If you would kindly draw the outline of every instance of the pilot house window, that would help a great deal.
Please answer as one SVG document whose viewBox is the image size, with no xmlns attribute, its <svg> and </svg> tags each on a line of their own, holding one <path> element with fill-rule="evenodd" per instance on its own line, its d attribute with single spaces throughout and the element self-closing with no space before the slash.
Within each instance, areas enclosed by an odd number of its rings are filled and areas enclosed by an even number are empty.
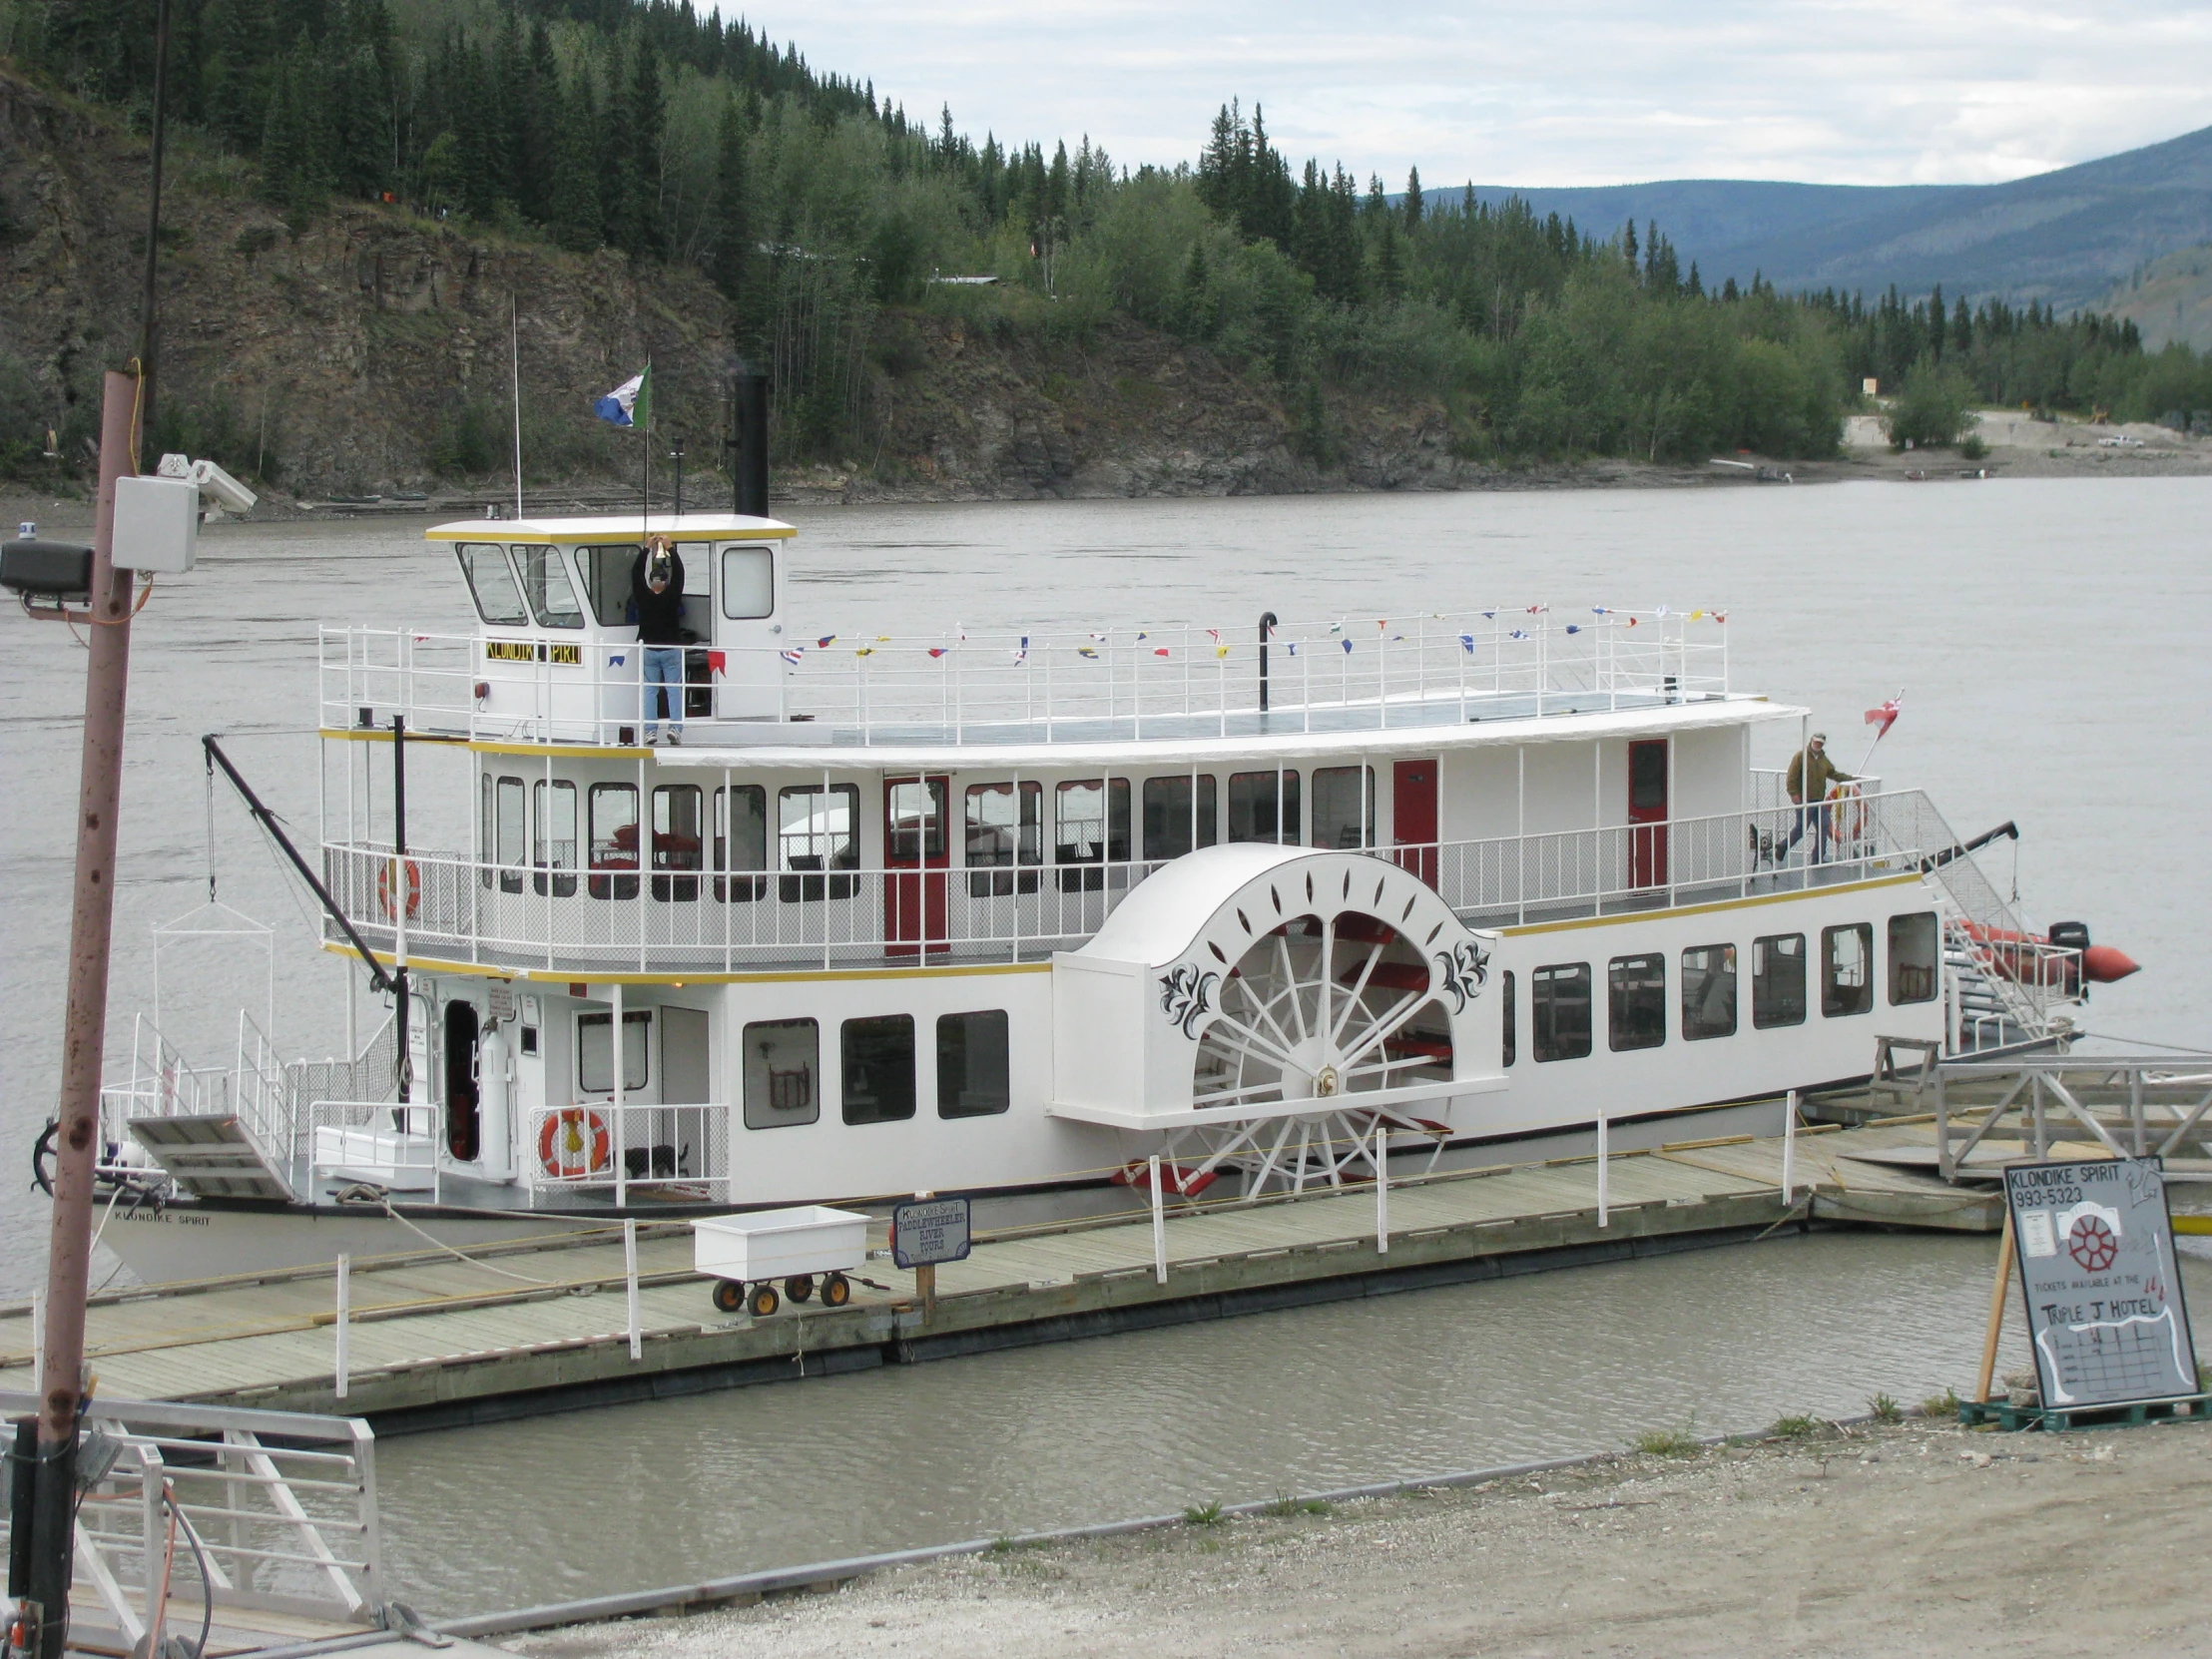
<svg viewBox="0 0 2212 1659">
<path fill-rule="evenodd" d="M 464 542 L 456 547 L 457 558 L 483 622 L 497 626 L 526 626 L 529 618 L 502 545 Z"/>
<path fill-rule="evenodd" d="M 524 590 L 540 625 L 549 628 L 580 629 L 584 619 L 565 565 L 558 550 L 551 545 L 521 545 L 513 549 L 522 574 Z"/>
<path fill-rule="evenodd" d="M 723 549 L 721 572 L 721 613 L 727 618 L 741 620 L 764 619 L 772 615 L 774 610 L 773 550 L 764 546 L 734 546 Z"/>
</svg>

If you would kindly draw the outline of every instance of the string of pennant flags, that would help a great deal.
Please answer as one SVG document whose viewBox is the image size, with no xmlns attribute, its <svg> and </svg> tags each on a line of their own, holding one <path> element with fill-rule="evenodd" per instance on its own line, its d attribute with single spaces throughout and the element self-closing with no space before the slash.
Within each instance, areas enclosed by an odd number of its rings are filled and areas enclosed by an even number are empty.
<svg viewBox="0 0 2212 1659">
<path fill-rule="evenodd" d="M 1602 605 L 1591 607 L 1592 622 L 1565 622 L 1556 626 L 1565 636 L 1578 636 L 1602 626 L 1633 630 L 1647 621 L 1727 624 L 1727 612 L 1716 609 L 1671 610 L 1664 605 L 1645 616 Z M 1278 624 L 1266 627 L 1266 641 L 1294 659 L 1319 647 L 1333 646 L 1349 658 L 1358 647 L 1346 621 L 1329 624 L 1328 636 L 1321 639 L 1285 639 Z M 811 642 L 792 645 L 778 652 L 785 662 L 798 667 L 808 656 L 826 653 L 840 643 L 840 636 L 827 633 Z M 1068 643 L 1076 658 L 1096 662 L 1108 655 L 1114 643 L 1111 632 L 1093 630 L 1085 636 L 1087 643 Z M 1130 638 L 1131 649 L 1161 660 L 1173 660 L 1175 647 L 1155 640 L 1150 630 L 1137 630 Z M 1489 609 L 1476 613 L 1489 623 L 1516 617 L 1547 618 L 1553 608 L 1546 603 L 1514 609 Z M 1510 626 L 1494 637 L 1503 642 L 1536 641 L 1550 624 L 1540 621 L 1534 626 Z M 965 630 L 947 641 L 922 648 L 932 661 L 950 657 L 969 642 Z M 1236 650 L 1219 629 L 1202 629 L 1215 660 L 1228 660 Z M 1032 654 L 1032 635 L 1022 634 L 1006 652 L 1012 667 L 1026 666 Z M 1392 631 L 1389 619 L 1374 619 L 1377 645 L 1407 643 L 1407 634 Z M 873 656 L 878 646 L 893 644 L 890 636 L 877 635 L 870 641 L 846 645 L 856 659 Z M 1454 638 L 1464 654 L 1473 655 L 1483 640 L 1473 631 L 1460 631 Z M 721 675 L 727 671 L 727 653 L 718 650 L 707 653 L 710 672 Z M 621 666 L 624 658 L 614 654 L 609 666 Z M 1193 657 L 1202 654 L 1206 647 L 1188 647 Z"/>
</svg>

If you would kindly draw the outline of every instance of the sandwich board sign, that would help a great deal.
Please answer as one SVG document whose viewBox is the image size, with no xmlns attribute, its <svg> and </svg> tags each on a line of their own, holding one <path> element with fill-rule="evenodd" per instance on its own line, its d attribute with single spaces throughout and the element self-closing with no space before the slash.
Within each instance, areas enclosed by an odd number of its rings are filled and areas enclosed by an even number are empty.
<svg viewBox="0 0 2212 1659">
<path fill-rule="evenodd" d="M 903 1201 L 893 1208 L 890 1235 L 894 1264 L 901 1269 L 915 1269 L 966 1260 L 970 1249 L 970 1201 L 963 1197 Z"/>
<path fill-rule="evenodd" d="M 2195 1355 L 2176 1262 L 2162 1169 L 2156 1158 L 2010 1164 L 2004 1173 L 2031 1342 L 2045 1408 L 2079 1408 L 2163 1400 L 2199 1394 Z"/>
</svg>

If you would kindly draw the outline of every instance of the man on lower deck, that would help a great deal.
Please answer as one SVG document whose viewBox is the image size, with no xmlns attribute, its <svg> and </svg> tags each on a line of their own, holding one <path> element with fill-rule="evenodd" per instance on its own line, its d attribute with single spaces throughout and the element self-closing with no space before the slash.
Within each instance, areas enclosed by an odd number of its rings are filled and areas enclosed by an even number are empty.
<svg viewBox="0 0 2212 1659">
<path fill-rule="evenodd" d="M 665 703 L 670 744 L 680 746 L 684 713 L 684 649 L 686 634 L 682 619 L 685 573 L 683 563 L 665 536 L 659 536 L 640 552 L 632 570 L 632 608 L 637 622 L 643 662 L 642 675 L 644 743 L 651 745 L 658 743 L 658 726 Z"/>
</svg>

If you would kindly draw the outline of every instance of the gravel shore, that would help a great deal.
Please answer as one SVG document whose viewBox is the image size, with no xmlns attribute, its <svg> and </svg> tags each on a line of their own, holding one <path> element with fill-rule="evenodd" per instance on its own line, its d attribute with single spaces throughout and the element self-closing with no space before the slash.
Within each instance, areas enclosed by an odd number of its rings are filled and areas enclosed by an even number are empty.
<svg viewBox="0 0 2212 1659">
<path fill-rule="evenodd" d="M 1126 1655 L 1584 1655 L 2212 1654 L 2212 1585 L 2194 1560 L 2212 1537 L 2212 1431 L 2191 1424 L 2063 1434 L 1999 1434 L 1912 1419 L 1662 1457 L 1633 1454 L 1537 1476 L 1280 1514 L 1183 1525 L 1101 1542 L 1001 1549 L 720 1612 L 588 1626 L 508 1638 L 501 1644 L 535 1659 L 955 1656 L 959 1659 L 1104 1659 Z"/>
</svg>

